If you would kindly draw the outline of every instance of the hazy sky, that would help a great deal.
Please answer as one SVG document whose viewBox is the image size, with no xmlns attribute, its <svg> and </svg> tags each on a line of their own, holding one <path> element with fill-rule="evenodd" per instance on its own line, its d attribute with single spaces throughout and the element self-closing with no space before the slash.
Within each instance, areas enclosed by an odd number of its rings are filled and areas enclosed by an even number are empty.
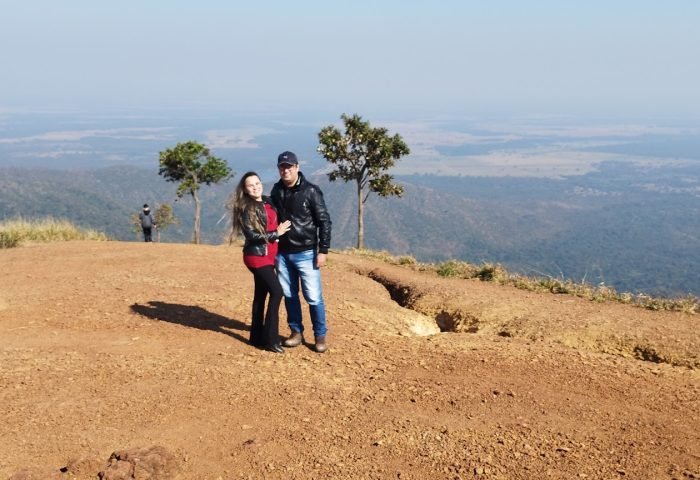
<svg viewBox="0 0 700 480">
<path fill-rule="evenodd" d="M 0 108 L 107 107 L 181 107 L 214 105 L 229 108 L 272 110 L 314 109 L 335 112 L 411 112 L 514 111 L 530 113 L 584 112 L 641 113 L 648 115 L 688 114 L 700 110 L 700 1 L 694 0 L 412 0 L 293 1 L 179 0 L 0 0 Z"/>
</svg>

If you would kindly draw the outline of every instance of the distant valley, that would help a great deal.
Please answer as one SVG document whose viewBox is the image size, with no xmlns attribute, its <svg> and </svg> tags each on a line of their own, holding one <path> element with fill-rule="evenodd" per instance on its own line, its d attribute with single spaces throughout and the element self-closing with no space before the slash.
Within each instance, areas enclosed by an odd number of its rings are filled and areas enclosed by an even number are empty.
<svg viewBox="0 0 700 480">
<path fill-rule="evenodd" d="M 381 199 L 373 195 L 366 205 L 366 247 L 412 256 L 421 261 L 464 260 L 473 263 L 500 262 L 513 272 L 606 284 L 619 290 L 669 296 L 700 293 L 700 185 L 697 165 L 670 167 L 639 167 L 624 163 L 606 163 L 597 171 L 564 179 L 411 175 L 396 177 L 407 189 L 404 198 Z M 138 241 L 140 236 L 132 232 L 128 218 L 144 204 L 172 203 L 182 223 L 163 233 L 162 242 L 186 242 L 191 240 L 193 205 L 186 199 L 175 202 L 175 186 L 164 181 L 154 170 L 125 166 L 90 170 L 59 170 L 16 168 L 0 168 L 0 218 L 53 216 L 71 219 L 77 223 L 105 231 L 116 239 Z M 333 246 L 338 249 L 356 245 L 356 207 L 352 185 L 328 182 L 324 174 L 313 178 L 322 185 L 333 220 Z M 236 177 L 229 184 L 203 188 L 203 238 L 206 243 L 221 243 L 225 240 L 228 220 L 224 205 L 236 182 Z"/>
<path fill-rule="evenodd" d="M 566 117 L 493 118 L 466 114 L 462 118 L 443 116 L 406 119 L 371 118 L 372 123 L 403 135 L 412 153 L 399 161 L 391 173 L 406 187 L 404 199 L 371 197 L 366 205 L 366 247 L 414 256 L 419 261 L 465 260 L 472 263 L 497 262 L 518 273 L 610 285 L 619 291 L 668 296 L 700 293 L 700 133 L 697 119 L 609 119 Z M 192 237 L 193 206 L 188 199 L 175 201 L 175 186 L 157 175 L 158 152 L 188 138 L 202 141 L 236 171 L 236 177 L 226 185 L 203 188 L 203 240 L 208 243 L 225 242 L 228 221 L 224 205 L 242 172 L 256 169 L 268 190 L 277 177 L 274 160 L 280 151 L 291 149 L 302 159 L 302 170 L 322 185 L 333 219 L 333 246 L 339 249 L 356 245 L 356 205 L 353 185 L 327 182 L 328 164 L 316 153 L 317 133 L 323 125 L 339 121 L 337 115 L 318 112 L 233 112 L 221 109 L 118 112 L 0 111 L 0 218 L 59 216 L 104 231 L 116 239 L 137 241 L 141 235 L 132 232 L 129 218 L 145 204 L 171 203 L 182 223 L 161 234 L 163 242 L 188 242 Z"/>
</svg>

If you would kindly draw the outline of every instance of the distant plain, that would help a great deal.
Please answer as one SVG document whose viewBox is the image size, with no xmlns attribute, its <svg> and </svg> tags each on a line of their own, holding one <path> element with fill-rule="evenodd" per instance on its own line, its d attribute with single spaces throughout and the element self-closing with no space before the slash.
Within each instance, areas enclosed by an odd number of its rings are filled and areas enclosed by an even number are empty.
<svg viewBox="0 0 700 480">
<path fill-rule="evenodd" d="M 700 241 L 700 129 L 692 119 L 645 120 L 550 117 L 508 118 L 468 117 L 368 118 L 373 124 L 403 136 L 412 151 L 391 171 L 406 187 L 406 198 L 385 200 L 372 196 L 367 204 L 367 246 L 434 262 L 454 258 L 472 262 L 500 262 L 517 272 L 609 284 L 619 290 L 666 295 L 699 294 Z M 340 119 L 310 112 L 294 117 L 264 113 L 234 114 L 225 111 L 55 112 L 0 110 L 0 218 L 51 215 L 65 217 L 106 231 L 118 239 L 134 239 L 127 217 L 143 203 L 175 203 L 174 186 L 157 176 L 159 151 L 190 138 L 205 143 L 239 174 L 251 169 L 259 172 L 268 189 L 277 178 L 273 160 L 282 150 L 294 150 L 302 160 L 302 171 L 322 184 L 334 219 L 334 248 L 354 247 L 356 222 L 352 186 L 326 183 L 325 174 L 330 166 L 315 152 L 319 129 Z M 224 204 L 236 181 L 236 177 L 226 185 L 206 189 L 203 228 L 208 243 L 219 243 L 225 235 Z M 189 241 L 192 206 L 185 200 L 176 203 L 176 212 L 183 222 L 164 236 L 164 241 Z"/>
</svg>

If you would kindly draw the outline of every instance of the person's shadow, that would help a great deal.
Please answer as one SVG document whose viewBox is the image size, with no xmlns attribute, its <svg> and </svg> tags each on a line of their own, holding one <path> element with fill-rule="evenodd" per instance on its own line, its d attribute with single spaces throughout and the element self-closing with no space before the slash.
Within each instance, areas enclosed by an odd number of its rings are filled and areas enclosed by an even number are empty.
<svg viewBox="0 0 700 480">
<path fill-rule="evenodd" d="M 145 304 L 141 304 L 137 303 L 130 306 L 131 310 L 138 314 L 155 320 L 164 321 L 197 329 L 214 331 L 228 335 L 244 343 L 249 343 L 248 339 L 244 336 L 237 332 L 251 330 L 248 325 L 236 319 L 232 319 L 216 314 L 197 306 L 174 304 L 158 301 L 150 301 Z"/>
</svg>

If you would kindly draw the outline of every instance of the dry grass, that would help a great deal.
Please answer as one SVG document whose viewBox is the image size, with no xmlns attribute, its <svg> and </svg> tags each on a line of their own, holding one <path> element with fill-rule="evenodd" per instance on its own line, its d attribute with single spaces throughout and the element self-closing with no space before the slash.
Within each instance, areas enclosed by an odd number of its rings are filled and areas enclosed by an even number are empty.
<svg viewBox="0 0 700 480">
<path fill-rule="evenodd" d="M 50 218 L 28 220 L 20 218 L 0 222 L 0 248 L 14 248 L 26 243 L 39 242 L 45 243 L 49 242 L 75 240 L 96 240 L 103 241 L 108 240 L 106 234 L 94 230 L 79 228 L 67 220 Z"/>
<path fill-rule="evenodd" d="M 395 256 L 385 251 L 381 251 L 366 249 L 349 248 L 351 249 L 345 250 L 349 253 L 367 258 L 377 259 L 387 263 L 399 265 L 408 265 L 415 266 L 419 265 L 415 258 L 409 255 L 399 256 Z"/>
<path fill-rule="evenodd" d="M 676 311 L 691 314 L 700 313 L 700 299 L 692 295 L 672 299 L 652 297 L 644 294 L 619 293 L 614 289 L 603 284 L 596 286 L 588 283 L 548 277 L 532 277 L 509 273 L 501 264 L 487 263 L 477 265 L 462 261 L 450 260 L 436 264 L 428 264 L 419 263 L 411 256 L 394 256 L 384 251 L 375 251 L 363 249 L 350 249 L 349 253 L 379 260 L 391 264 L 408 266 L 414 270 L 425 271 L 431 271 L 442 277 L 460 278 L 494 282 L 499 284 L 513 286 L 524 290 L 573 295 L 579 297 L 598 302 L 616 302 L 633 305 L 651 310 L 666 311 Z"/>
</svg>

